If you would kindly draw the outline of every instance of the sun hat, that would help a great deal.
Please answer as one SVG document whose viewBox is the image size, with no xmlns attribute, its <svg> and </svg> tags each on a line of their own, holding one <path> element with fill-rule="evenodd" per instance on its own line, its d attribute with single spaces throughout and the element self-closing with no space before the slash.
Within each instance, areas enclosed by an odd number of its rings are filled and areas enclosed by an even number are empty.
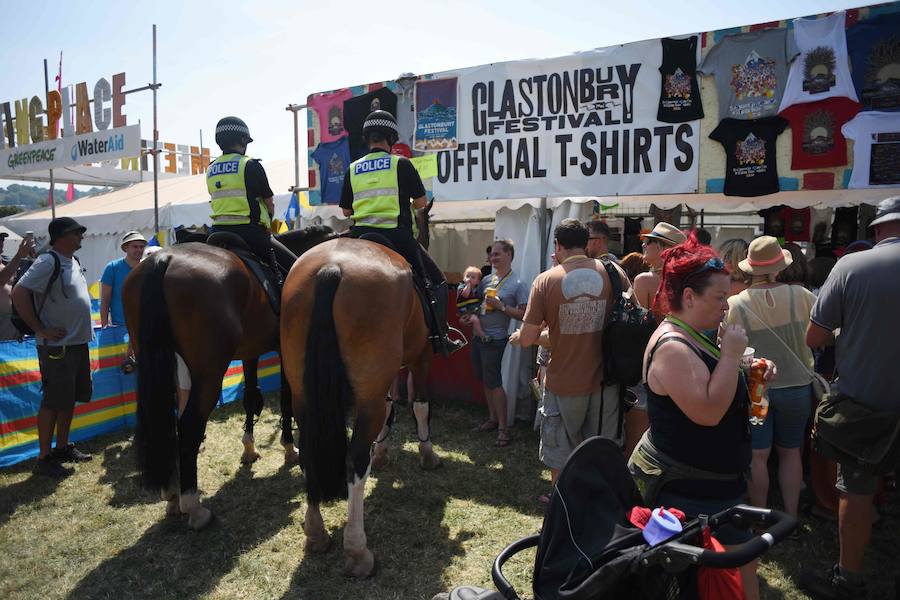
<svg viewBox="0 0 900 600">
<path fill-rule="evenodd" d="M 783 270 L 792 264 L 793 259 L 789 251 L 782 249 L 776 238 L 771 236 L 762 236 L 753 240 L 749 246 L 747 258 L 741 261 L 738 266 L 743 271 L 751 275 L 760 275 L 775 274 Z"/>
<path fill-rule="evenodd" d="M 123 236 L 120 248 L 124 250 L 125 245 L 131 242 L 137 241 L 147 243 L 146 239 L 140 232 L 136 231 L 129 231 Z"/>
<path fill-rule="evenodd" d="M 672 246 L 678 245 L 684 243 L 687 239 L 684 233 L 674 226 L 665 222 L 659 222 L 649 233 L 641 234 L 641 239 L 651 238 L 660 241 L 665 245 Z"/>
<path fill-rule="evenodd" d="M 60 237 L 68 233 L 77 231 L 83 234 L 86 232 L 86 228 L 70 217 L 59 217 L 52 220 L 47 227 L 51 245 Z"/>
<path fill-rule="evenodd" d="M 876 225 L 896 220 L 900 220 L 900 196 L 894 196 L 881 201 L 877 206 L 876 218 L 869 224 L 870 228 Z"/>
</svg>

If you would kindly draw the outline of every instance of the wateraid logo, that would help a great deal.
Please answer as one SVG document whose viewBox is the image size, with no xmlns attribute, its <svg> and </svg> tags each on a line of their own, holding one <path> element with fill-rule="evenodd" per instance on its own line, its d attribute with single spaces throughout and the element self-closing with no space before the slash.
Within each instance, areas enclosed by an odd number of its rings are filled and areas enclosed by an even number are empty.
<svg viewBox="0 0 900 600">
<path fill-rule="evenodd" d="M 73 145 L 71 153 L 71 158 L 73 161 L 77 160 L 78 156 L 78 147 L 77 145 Z"/>
<path fill-rule="evenodd" d="M 124 151 L 125 147 L 124 134 L 115 134 L 104 140 L 92 139 L 79 140 L 72 148 L 71 153 L 71 159 L 76 162 L 80 157 L 88 157 L 96 155 Z"/>
</svg>

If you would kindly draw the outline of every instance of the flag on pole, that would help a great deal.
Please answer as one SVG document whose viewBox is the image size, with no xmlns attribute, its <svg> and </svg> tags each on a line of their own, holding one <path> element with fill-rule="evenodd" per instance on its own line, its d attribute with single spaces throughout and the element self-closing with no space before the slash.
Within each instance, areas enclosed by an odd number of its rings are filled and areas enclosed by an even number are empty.
<svg viewBox="0 0 900 600">
<path fill-rule="evenodd" d="M 292 193 L 291 198 L 285 213 L 283 221 L 287 224 L 289 229 L 294 229 L 294 226 L 300 215 L 300 205 L 299 192 L 296 191 Z"/>
<path fill-rule="evenodd" d="M 69 183 L 67 187 L 66 196 L 65 198 L 67 202 L 71 202 L 75 200 L 75 191 L 73 183 Z"/>
</svg>

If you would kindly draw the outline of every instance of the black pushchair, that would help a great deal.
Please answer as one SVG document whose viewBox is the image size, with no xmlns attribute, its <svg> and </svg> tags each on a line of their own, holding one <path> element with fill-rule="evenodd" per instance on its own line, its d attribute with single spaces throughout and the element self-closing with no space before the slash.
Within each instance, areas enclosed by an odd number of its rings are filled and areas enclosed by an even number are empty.
<svg viewBox="0 0 900 600">
<path fill-rule="evenodd" d="M 685 523 L 681 533 L 651 549 L 645 542 L 641 530 L 626 519 L 627 512 L 634 506 L 642 506 L 642 499 L 628 470 L 620 448 L 611 441 L 597 437 L 584 441 L 570 456 L 558 479 L 541 533 L 518 540 L 503 550 L 493 563 L 492 576 L 495 586 L 506 600 L 517 600 L 519 596 L 502 572 L 503 566 L 513 555 L 537 545 L 533 582 L 535 600 L 667 599 L 698 598 L 697 574 L 700 567 L 735 568 L 754 560 L 792 532 L 797 520 L 782 512 L 740 505 L 715 515 L 700 517 Z M 729 551 L 717 552 L 703 548 L 702 533 L 707 526 L 713 533 L 725 524 L 743 528 L 769 528 L 766 532 Z"/>
</svg>

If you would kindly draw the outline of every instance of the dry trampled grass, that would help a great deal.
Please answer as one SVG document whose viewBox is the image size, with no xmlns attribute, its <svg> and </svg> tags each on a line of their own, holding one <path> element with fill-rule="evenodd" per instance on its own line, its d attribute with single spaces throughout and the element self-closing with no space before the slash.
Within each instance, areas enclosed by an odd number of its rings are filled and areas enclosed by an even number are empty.
<svg viewBox="0 0 900 600">
<path fill-rule="evenodd" d="M 164 505 L 139 487 L 128 432 L 105 436 L 82 445 L 96 456 L 92 462 L 77 466 L 77 474 L 60 483 L 30 476 L 30 463 L 0 472 L 0 599 L 39 598 L 162 598 L 426 599 L 463 582 L 490 588 L 490 566 L 495 556 L 509 542 L 538 530 L 543 513 L 535 498 L 549 487 L 549 474 L 537 461 L 537 435 L 522 425 L 516 429 L 511 447 L 494 449 L 492 435 L 469 432 L 481 413 L 475 406 L 437 405 L 434 417 L 436 450 L 445 463 L 437 472 L 420 471 L 410 411 L 402 410 L 392 436 L 392 463 L 368 481 L 365 528 L 379 568 L 375 578 L 354 582 L 342 576 L 341 536 L 346 517 L 346 503 L 333 503 L 322 510 L 336 543 L 330 554 L 304 556 L 302 526 L 305 501 L 299 468 L 283 468 L 275 415 L 267 411 L 257 425 L 256 436 L 262 459 L 249 468 L 239 465 L 242 413 L 237 403 L 214 412 L 199 463 L 202 500 L 218 517 L 209 529 L 199 533 L 187 531 L 185 518 L 164 518 Z M 807 519 L 803 539 L 778 546 L 762 564 L 764 598 L 806 598 L 795 588 L 801 566 L 824 567 L 836 556 L 836 527 Z M 900 533 L 894 521 L 900 516 L 895 497 L 875 533 L 867 564 L 873 598 L 891 598 L 891 580 L 898 570 Z M 533 552 L 513 560 L 505 569 L 521 593 L 529 591 Z"/>
</svg>

